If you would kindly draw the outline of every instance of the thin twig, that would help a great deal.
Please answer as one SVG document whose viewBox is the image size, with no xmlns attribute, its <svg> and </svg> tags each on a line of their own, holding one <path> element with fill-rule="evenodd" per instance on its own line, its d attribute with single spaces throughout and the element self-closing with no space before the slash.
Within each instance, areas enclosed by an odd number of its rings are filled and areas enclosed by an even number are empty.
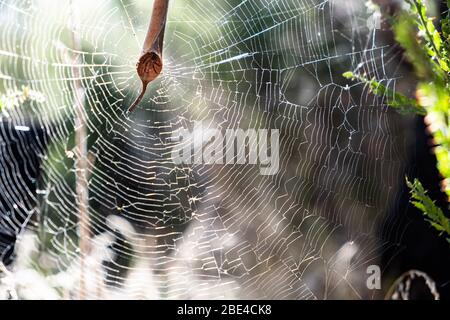
<svg viewBox="0 0 450 320">
<path fill-rule="evenodd" d="M 88 155 L 87 146 L 87 131 L 84 106 L 85 95 L 81 80 L 78 64 L 78 56 L 74 53 L 72 72 L 74 81 L 75 101 L 75 132 L 76 154 L 75 168 L 76 174 L 76 196 L 79 213 L 79 228 L 80 232 L 79 237 L 80 273 L 79 296 L 81 300 L 86 299 L 86 288 L 84 272 L 85 266 L 85 258 L 88 254 L 90 237 L 90 226 L 88 209 L 89 205 L 88 200 L 88 168 L 87 159 Z M 73 2 L 71 2 L 72 14 L 72 46 L 75 52 L 81 51 L 80 40 L 75 29 L 78 22 Z"/>
<path fill-rule="evenodd" d="M 146 37 L 144 43 L 142 52 L 136 67 L 137 71 L 142 83 L 141 93 L 130 107 L 129 106 L 128 112 L 133 112 L 137 107 L 144 95 L 148 84 L 156 78 L 158 77 L 162 70 L 163 66 L 163 44 L 169 1 L 170 0 L 155 0 L 152 13 L 151 19 Z"/>
</svg>

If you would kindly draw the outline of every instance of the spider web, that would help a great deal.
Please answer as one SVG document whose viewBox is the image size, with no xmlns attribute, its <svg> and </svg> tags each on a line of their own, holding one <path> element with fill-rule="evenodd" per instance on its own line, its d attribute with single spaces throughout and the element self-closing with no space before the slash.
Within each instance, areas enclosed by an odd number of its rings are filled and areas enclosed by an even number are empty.
<svg viewBox="0 0 450 320">
<path fill-rule="evenodd" d="M 160 77 L 151 84 L 136 113 L 124 113 L 139 93 L 140 83 L 135 70 L 150 17 L 152 1 L 0 1 L 0 92 L 16 92 L 24 86 L 42 99 L 31 99 L 29 94 L 3 108 L 0 147 L 0 223 L 4 256 L 14 248 L 4 239 L 16 239 L 16 260 L 10 269 L 15 282 L 25 296 L 79 298 L 81 289 L 87 298 L 259 298 L 286 299 L 369 298 L 374 293 L 366 287 L 367 267 L 376 263 L 384 249 L 391 245 L 382 239 L 385 233 L 399 233 L 392 221 L 383 224 L 385 213 L 394 201 L 403 170 L 405 138 L 397 116 L 386 109 L 381 98 L 373 97 L 366 86 L 343 79 L 342 73 L 350 70 L 386 81 L 387 85 L 394 86 L 397 64 L 395 49 L 366 24 L 371 15 L 363 1 L 265 0 L 171 0 L 164 44 L 164 68 Z M 280 130 L 279 171 L 272 176 L 261 176 L 258 167 L 247 164 L 223 165 L 198 164 L 175 165 L 170 151 L 178 145 L 170 137 L 183 128 L 191 129 L 199 122 L 215 128 L 259 128 Z M 32 284 L 21 281 L 19 274 L 33 269 L 33 275 L 46 274 Z M 83 223 L 79 209 L 86 204 L 88 219 Z M 85 199 L 80 192 L 80 179 L 87 183 Z M 80 234 L 85 237 L 86 248 L 80 248 Z"/>
</svg>

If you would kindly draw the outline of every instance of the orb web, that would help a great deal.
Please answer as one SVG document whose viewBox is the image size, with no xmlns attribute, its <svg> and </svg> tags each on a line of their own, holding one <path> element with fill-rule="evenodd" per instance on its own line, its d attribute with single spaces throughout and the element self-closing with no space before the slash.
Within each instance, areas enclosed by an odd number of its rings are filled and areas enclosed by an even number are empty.
<svg viewBox="0 0 450 320">
<path fill-rule="evenodd" d="M 125 113 L 140 91 L 140 82 L 135 68 L 150 17 L 152 1 L 0 1 L 0 7 L 0 89 L 5 98 L 15 92 L 19 100 L 5 103 L 1 112 L 2 125 L 0 158 L 1 226 L 3 253 L 12 248 L 5 239 L 17 238 L 15 275 L 32 268 L 47 290 L 29 285 L 27 294 L 63 298 L 116 298 L 209 298 L 325 299 L 338 297 L 367 298 L 373 293 L 366 287 L 366 267 L 376 263 L 387 244 L 382 234 L 400 232 L 382 220 L 395 198 L 403 168 L 405 139 L 397 118 L 364 84 L 351 82 L 341 76 L 348 69 L 395 85 L 397 80 L 396 57 L 394 47 L 378 35 L 380 31 L 366 23 L 372 14 L 362 1 L 312 0 L 247 1 L 171 0 L 164 44 L 164 68 L 160 77 L 151 83 L 136 113 Z M 171 150 L 181 146 L 171 138 L 182 129 L 193 131 L 198 123 L 209 129 L 279 129 L 279 169 L 274 175 L 261 175 L 258 166 L 247 164 L 175 164 Z M 258 147 L 247 140 L 247 150 Z M 38 96 L 22 93 L 22 87 Z"/>
</svg>

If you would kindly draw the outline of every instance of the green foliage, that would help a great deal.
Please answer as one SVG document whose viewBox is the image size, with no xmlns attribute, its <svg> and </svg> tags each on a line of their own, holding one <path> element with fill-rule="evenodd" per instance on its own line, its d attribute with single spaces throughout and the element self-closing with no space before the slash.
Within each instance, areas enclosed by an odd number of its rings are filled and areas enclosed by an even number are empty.
<svg viewBox="0 0 450 320">
<path fill-rule="evenodd" d="M 442 234 L 446 234 L 448 243 L 450 243 L 450 220 L 446 218 L 443 212 L 427 194 L 426 190 L 423 187 L 419 180 L 415 179 L 414 182 L 410 182 L 408 179 L 406 181 L 407 185 L 410 189 L 411 197 L 411 203 L 416 207 L 423 212 L 427 219 L 426 220 L 436 229 Z"/>
<path fill-rule="evenodd" d="M 423 0 L 406 0 L 410 6 L 410 10 L 400 14 L 393 26 L 395 37 L 398 43 L 404 48 L 406 56 L 412 65 L 419 80 L 416 92 L 417 104 L 426 110 L 427 120 L 431 124 L 429 128 L 433 136 L 434 144 L 436 145 L 435 152 L 438 164 L 438 170 L 444 179 L 443 188 L 450 198 L 450 156 L 450 125 L 449 121 L 450 111 L 450 81 L 449 76 L 450 54 L 450 15 L 441 20 L 442 32 L 439 32 L 435 26 L 432 18 L 428 17 L 427 10 Z"/>
<path fill-rule="evenodd" d="M 424 80 L 439 80 L 441 85 L 446 82 L 449 70 L 448 45 L 436 28 L 432 19 L 427 16 L 427 9 L 422 0 L 405 0 L 410 6 L 410 12 L 402 12 L 394 24 L 394 31 L 396 39 L 402 46 L 405 50 L 406 55 L 415 68 L 416 74 Z"/>
<path fill-rule="evenodd" d="M 367 79 L 365 75 L 356 75 L 351 72 L 344 73 L 344 77 L 352 80 L 356 80 L 368 85 L 373 93 L 386 98 L 387 104 L 402 113 L 411 113 L 425 116 L 435 145 L 434 151 L 437 159 L 437 167 L 443 179 L 442 188 L 450 199 L 450 58 L 450 10 L 447 11 L 447 16 L 440 21 L 441 32 L 436 26 L 433 19 L 428 16 L 427 8 L 423 0 L 404 0 L 409 5 L 409 9 L 402 11 L 395 16 L 389 17 L 396 40 L 404 50 L 406 57 L 413 67 L 418 80 L 415 99 L 409 98 L 384 86 L 376 79 Z M 416 180 L 414 183 L 408 183 L 412 196 L 414 205 L 425 213 L 434 227 L 441 232 L 445 232 L 450 235 L 448 221 L 443 213 L 426 194 L 420 182 Z M 450 9 L 450 0 L 447 0 L 447 5 Z"/>
<path fill-rule="evenodd" d="M 375 79 L 368 80 L 365 76 L 356 74 L 352 72 L 347 72 L 343 74 L 344 77 L 353 81 L 357 80 L 370 86 L 371 91 L 375 94 L 379 96 L 384 96 L 387 100 L 390 107 L 396 108 L 399 112 L 403 114 L 414 113 L 421 115 L 426 115 L 426 110 L 416 102 L 416 100 L 407 97 L 386 87 Z"/>
</svg>

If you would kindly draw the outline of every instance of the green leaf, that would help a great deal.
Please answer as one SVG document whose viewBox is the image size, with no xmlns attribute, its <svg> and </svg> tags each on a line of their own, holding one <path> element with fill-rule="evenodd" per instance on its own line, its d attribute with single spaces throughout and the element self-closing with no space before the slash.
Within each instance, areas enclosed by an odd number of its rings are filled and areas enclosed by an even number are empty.
<svg viewBox="0 0 450 320">
<path fill-rule="evenodd" d="M 349 71 L 344 73 L 343 72 L 343 77 L 345 77 L 347 79 L 354 80 L 355 76 L 354 76 L 353 72 Z"/>
<path fill-rule="evenodd" d="M 412 182 L 406 178 L 406 184 L 410 190 L 411 198 L 415 199 L 410 202 L 423 213 L 426 217 L 426 221 L 428 221 L 432 227 L 433 227 L 442 234 L 447 234 L 447 236 L 450 236 L 450 223 L 449 219 L 445 216 L 443 212 L 427 194 L 427 191 L 423 187 L 419 180 L 416 179 Z M 450 238 L 447 238 L 448 241 Z"/>
<path fill-rule="evenodd" d="M 426 111 L 423 107 L 419 105 L 415 99 L 411 99 L 400 93 L 394 91 L 388 88 L 379 82 L 375 79 L 369 80 L 363 75 L 355 74 L 350 71 L 343 73 L 344 77 L 353 81 L 357 80 L 364 84 L 368 85 L 373 93 L 386 99 L 386 103 L 391 107 L 397 109 L 398 112 L 404 114 L 411 114 L 426 115 Z"/>
</svg>

